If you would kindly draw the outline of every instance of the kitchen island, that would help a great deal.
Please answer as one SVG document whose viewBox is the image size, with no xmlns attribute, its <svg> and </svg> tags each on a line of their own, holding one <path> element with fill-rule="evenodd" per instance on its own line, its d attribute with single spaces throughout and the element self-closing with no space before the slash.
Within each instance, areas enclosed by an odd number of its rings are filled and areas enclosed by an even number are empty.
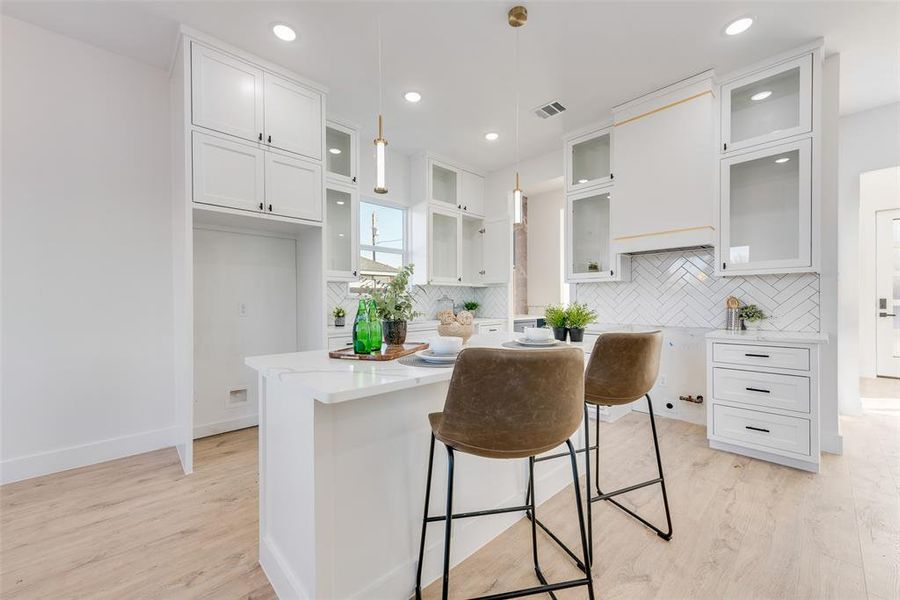
<svg viewBox="0 0 900 600">
<path fill-rule="evenodd" d="M 404 366 L 396 361 L 382 362 L 329 359 L 325 350 L 246 358 L 246 364 L 258 372 L 260 396 L 259 419 L 260 563 L 280 599 L 313 598 L 318 600 L 353 598 L 396 600 L 412 596 L 424 500 L 430 430 L 427 414 L 441 410 L 453 369 Z M 521 504 L 525 496 L 527 472 L 526 460 L 487 460 L 461 453 L 457 456 L 454 510 L 461 512 Z M 452 565 L 461 561 L 524 516 L 518 512 L 453 522 Z M 566 460 L 543 463 L 535 476 L 539 503 L 572 483 Z M 422 586 L 441 576 L 443 524 L 429 525 Z M 446 453 L 437 444 L 432 498 L 443 498 L 446 493 Z M 493 333 L 473 336 L 469 346 L 498 346 L 511 337 L 506 333 Z M 435 502 L 431 514 L 441 514 L 440 502 Z M 573 441 L 580 447 L 580 429 Z M 523 561 L 531 551 L 523 546 Z"/>
</svg>

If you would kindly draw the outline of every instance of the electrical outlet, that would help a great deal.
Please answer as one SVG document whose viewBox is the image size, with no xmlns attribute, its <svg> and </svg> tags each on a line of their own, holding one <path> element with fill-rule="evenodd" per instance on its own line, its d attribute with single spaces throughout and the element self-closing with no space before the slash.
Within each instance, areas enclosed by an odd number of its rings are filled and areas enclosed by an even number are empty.
<svg viewBox="0 0 900 600">
<path fill-rule="evenodd" d="M 238 315 L 241 317 L 246 317 L 248 314 L 248 307 L 246 303 L 245 302 L 241 302 L 240 301 L 238 309 L 239 307 Z"/>
<path fill-rule="evenodd" d="M 227 400 L 226 406 L 234 406 L 244 404 L 248 401 L 247 392 L 247 388 L 240 388 L 238 389 L 232 390 L 229 392 L 229 396 Z"/>
</svg>

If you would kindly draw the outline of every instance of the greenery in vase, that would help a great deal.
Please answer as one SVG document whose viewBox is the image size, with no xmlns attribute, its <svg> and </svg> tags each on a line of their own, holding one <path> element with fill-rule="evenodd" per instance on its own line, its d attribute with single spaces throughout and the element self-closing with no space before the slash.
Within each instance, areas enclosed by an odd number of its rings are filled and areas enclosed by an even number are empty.
<svg viewBox="0 0 900 600">
<path fill-rule="evenodd" d="M 761 309 L 756 305 L 753 304 L 749 305 L 745 305 L 739 308 L 739 316 L 744 320 L 751 323 L 762 320 L 767 318 L 767 316 L 762 309 Z"/>
<path fill-rule="evenodd" d="M 544 316 L 546 324 L 552 328 L 566 328 L 566 311 L 562 305 L 550 305 L 545 310 Z"/>
<path fill-rule="evenodd" d="M 409 321 L 422 314 L 414 310 L 414 297 L 409 284 L 409 280 L 414 271 L 414 265 L 410 264 L 404 267 L 394 276 L 390 282 L 375 287 L 372 292 L 372 297 L 376 303 L 378 315 L 381 319 L 391 321 Z"/>
<path fill-rule="evenodd" d="M 571 329 L 584 329 L 586 325 L 595 321 L 597 317 L 597 313 L 589 308 L 586 304 L 572 303 L 565 311 L 565 316 L 566 326 Z"/>
<path fill-rule="evenodd" d="M 346 312 L 344 308 L 343 308 L 339 306 L 334 308 L 332 312 L 332 316 L 337 319 L 338 318 L 342 318 L 346 316 Z"/>
<path fill-rule="evenodd" d="M 466 310 L 473 313 L 480 307 L 479 303 L 475 301 L 466 301 L 463 305 L 465 309 Z"/>
</svg>

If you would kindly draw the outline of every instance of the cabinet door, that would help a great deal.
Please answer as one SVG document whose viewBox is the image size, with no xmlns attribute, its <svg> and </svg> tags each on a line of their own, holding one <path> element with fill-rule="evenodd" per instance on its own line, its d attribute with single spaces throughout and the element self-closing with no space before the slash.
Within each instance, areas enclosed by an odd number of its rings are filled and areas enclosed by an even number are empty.
<svg viewBox="0 0 900 600">
<path fill-rule="evenodd" d="M 582 190 L 612 181 L 612 140 L 611 129 L 607 128 L 568 141 L 566 145 L 566 151 L 567 191 L 573 191 Z"/>
<path fill-rule="evenodd" d="M 780 269 L 797 269 L 811 266 L 811 140 L 804 140 L 735 156 L 721 161 L 721 209 L 722 219 L 720 251 L 724 276 L 736 272 L 761 269 L 767 272 L 776 272 Z"/>
<path fill-rule="evenodd" d="M 328 186 L 326 190 L 326 225 L 325 229 L 326 245 L 326 267 L 329 280 L 353 280 L 357 279 L 358 245 L 358 205 L 356 189 L 350 187 Z"/>
<path fill-rule="evenodd" d="M 429 281 L 435 283 L 459 283 L 461 279 L 461 274 L 459 269 L 460 228 L 461 217 L 458 213 L 448 210 L 436 208 L 430 208 L 429 213 L 429 258 L 430 266 Z"/>
<path fill-rule="evenodd" d="M 273 214 L 316 221 L 322 221 L 322 175 L 320 165 L 266 151 L 265 170 L 265 185 L 266 211 Z"/>
<path fill-rule="evenodd" d="M 461 174 L 461 187 L 460 202 L 463 212 L 476 215 L 484 215 L 484 178 L 475 174 L 464 171 Z"/>
<path fill-rule="evenodd" d="M 357 183 L 358 138 L 355 130 L 336 123 L 329 122 L 326 126 L 326 174 L 329 179 L 342 183 L 353 184 Z"/>
<path fill-rule="evenodd" d="M 490 220 L 484 222 L 483 250 L 484 258 L 484 273 L 481 281 L 486 284 L 497 284 L 508 283 L 511 266 L 509 252 L 510 248 L 509 237 L 511 231 L 508 219 L 506 217 Z"/>
<path fill-rule="evenodd" d="M 461 209 L 460 197 L 460 171 L 448 165 L 442 164 L 433 160 L 428 160 L 428 178 L 430 194 L 429 198 L 432 202 L 442 206 L 451 207 L 457 209 Z"/>
<path fill-rule="evenodd" d="M 593 191 L 567 196 L 567 276 L 570 281 L 584 281 L 608 279 L 615 276 L 611 258 L 610 221 L 610 189 Z"/>
<path fill-rule="evenodd" d="M 322 106 L 322 98 L 319 93 L 279 77 L 265 73 L 265 140 L 270 146 L 318 160 L 322 158 L 322 137 L 323 133 Z"/>
<path fill-rule="evenodd" d="M 264 192 L 264 151 L 253 145 L 194 132 L 192 136 L 192 150 L 193 198 L 195 202 L 259 212 L 263 208 Z"/>
<path fill-rule="evenodd" d="M 260 141 L 263 130 L 263 72 L 255 67 L 217 51 L 193 43 L 191 47 L 192 59 L 191 85 L 192 89 L 192 122 L 196 125 L 249 140 Z"/>
<path fill-rule="evenodd" d="M 767 142 L 786 138 L 811 131 L 812 99 L 812 55 L 807 55 L 798 59 L 787 62 L 739 79 L 722 86 L 722 142 L 720 149 L 728 152 Z"/>
<path fill-rule="evenodd" d="M 463 213 L 461 217 L 460 270 L 463 284 L 478 285 L 483 284 L 485 275 L 484 262 L 484 237 L 485 231 L 483 219 Z"/>
</svg>

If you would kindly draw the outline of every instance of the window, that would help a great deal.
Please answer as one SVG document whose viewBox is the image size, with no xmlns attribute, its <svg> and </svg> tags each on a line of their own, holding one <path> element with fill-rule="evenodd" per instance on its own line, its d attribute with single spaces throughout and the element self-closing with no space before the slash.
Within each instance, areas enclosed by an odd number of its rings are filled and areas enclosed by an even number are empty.
<svg viewBox="0 0 900 600">
<path fill-rule="evenodd" d="M 362 199 L 359 204 L 359 272 L 362 280 L 350 285 L 350 291 L 355 293 L 366 292 L 376 282 L 389 281 L 405 263 L 406 211 L 391 205 L 378 203 L 370 199 Z"/>
</svg>

